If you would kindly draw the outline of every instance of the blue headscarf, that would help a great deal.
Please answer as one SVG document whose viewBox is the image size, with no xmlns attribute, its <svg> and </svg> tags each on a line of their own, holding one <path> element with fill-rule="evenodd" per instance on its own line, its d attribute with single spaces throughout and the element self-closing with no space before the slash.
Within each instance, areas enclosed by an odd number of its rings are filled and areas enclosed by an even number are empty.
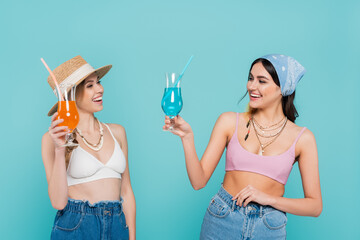
<svg viewBox="0 0 360 240">
<path fill-rule="evenodd" d="M 269 54 L 271 55 L 266 55 L 261 58 L 266 59 L 271 62 L 275 69 L 277 73 L 279 79 L 281 90 L 282 95 L 285 96 L 291 95 L 295 91 L 295 87 L 306 71 L 304 67 L 297 61 L 293 58 L 285 55 L 275 54 Z"/>
</svg>

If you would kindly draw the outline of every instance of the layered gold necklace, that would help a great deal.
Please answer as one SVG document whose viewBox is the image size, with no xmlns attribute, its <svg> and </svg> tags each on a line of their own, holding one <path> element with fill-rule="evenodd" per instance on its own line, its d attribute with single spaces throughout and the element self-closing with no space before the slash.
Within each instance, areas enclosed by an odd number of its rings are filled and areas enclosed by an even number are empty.
<svg viewBox="0 0 360 240">
<path fill-rule="evenodd" d="M 271 144 L 278 138 L 285 127 L 288 119 L 285 117 L 278 122 L 269 126 L 263 126 L 257 122 L 255 118 L 252 116 L 249 120 L 249 121 L 247 125 L 248 128 L 250 121 L 254 129 L 255 133 L 260 145 L 260 148 L 259 155 L 263 155 L 264 151 L 265 153 L 265 148 L 269 146 Z M 259 137 L 266 138 L 272 138 L 267 142 L 262 142 Z M 250 128 L 248 132 L 249 134 L 250 130 Z M 248 135 L 248 133 L 246 137 L 247 139 Z"/>
<path fill-rule="evenodd" d="M 85 144 L 86 146 L 95 151 L 99 151 L 102 148 L 103 144 L 103 128 L 99 120 L 96 118 L 97 121 L 99 125 L 100 134 L 100 138 L 97 144 L 93 144 L 87 141 L 83 135 L 82 134 L 80 129 L 76 128 L 76 130 L 78 133 L 80 137 Z"/>
<path fill-rule="evenodd" d="M 269 138 L 277 136 L 282 130 L 281 128 L 284 127 L 287 121 L 287 118 L 285 117 L 278 122 L 272 125 L 268 126 L 262 126 L 258 123 L 254 117 L 252 117 L 252 122 L 255 130 L 258 134 L 260 136 L 265 138 Z"/>
</svg>

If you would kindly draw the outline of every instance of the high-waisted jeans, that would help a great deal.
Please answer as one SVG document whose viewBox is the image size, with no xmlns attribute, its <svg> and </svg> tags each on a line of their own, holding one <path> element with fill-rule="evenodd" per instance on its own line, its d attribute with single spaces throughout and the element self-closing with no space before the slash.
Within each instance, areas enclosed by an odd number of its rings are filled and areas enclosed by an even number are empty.
<svg viewBox="0 0 360 240">
<path fill-rule="evenodd" d="M 236 206 L 236 200 L 232 201 L 232 197 L 222 186 L 218 192 L 211 200 L 203 220 L 201 231 L 200 239 L 214 239 L 224 239 L 228 240 L 235 239 L 272 239 L 286 239 L 286 229 L 287 217 L 285 213 L 269 206 L 263 206 L 256 203 L 250 203 L 245 207 Z"/>
<path fill-rule="evenodd" d="M 62 239 L 67 239 L 76 240 L 80 239 L 93 240 L 116 240 L 129 239 L 129 233 L 122 207 L 122 201 L 102 201 L 92 204 L 87 201 L 69 199 L 67 205 L 63 210 L 59 210 L 56 215 L 51 235 L 51 239 L 55 240 Z"/>
</svg>

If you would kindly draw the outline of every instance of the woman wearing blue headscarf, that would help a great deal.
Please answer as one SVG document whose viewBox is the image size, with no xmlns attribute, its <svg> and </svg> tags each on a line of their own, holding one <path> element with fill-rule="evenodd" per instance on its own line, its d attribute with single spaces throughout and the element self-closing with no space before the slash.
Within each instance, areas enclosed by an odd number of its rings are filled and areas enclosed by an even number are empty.
<svg viewBox="0 0 360 240">
<path fill-rule="evenodd" d="M 305 216 L 318 217 L 322 210 L 322 200 L 320 186 L 317 149 L 315 138 L 311 131 L 304 127 L 300 127 L 295 124 L 295 120 L 298 115 L 294 105 L 295 87 L 306 71 L 304 67 L 293 58 L 285 55 L 271 54 L 255 60 L 251 66 L 248 79 L 247 88 L 249 95 L 249 111 L 245 113 L 228 112 L 221 114 L 215 125 L 208 145 L 200 161 L 195 150 L 193 131 L 188 123 L 179 116 L 175 117 L 172 133 L 181 137 L 183 145 L 187 170 L 190 181 L 195 191 L 205 187 L 226 148 L 226 160 L 225 175 L 222 186 L 218 192 L 211 200 L 206 212 L 201 229 L 200 239 L 285 239 L 287 218 L 286 213 Z M 303 183 L 304 198 L 292 199 L 283 197 L 287 180 L 293 166 L 297 161 Z M 170 119 L 166 116 L 164 128 L 166 131 L 170 126 Z"/>
</svg>

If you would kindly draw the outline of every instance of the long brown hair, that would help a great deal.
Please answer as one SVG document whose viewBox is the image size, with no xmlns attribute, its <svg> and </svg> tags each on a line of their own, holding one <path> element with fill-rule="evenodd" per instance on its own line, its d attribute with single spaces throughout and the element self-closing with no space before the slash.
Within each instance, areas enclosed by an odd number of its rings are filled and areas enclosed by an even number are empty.
<svg viewBox="0 0 360 240">
<path fill-rule="evenodd" d="M 291 121 L 294 122 L 299 115 L 294 104 L 295 94 L 295 90 L 291 95 L 287 96 L 282 96 L 282 107 L 284 115 Z M 277 73 L 274 67 L 271 63 L 271 62 L 266 59 L 262 58 L 258 58 L 252 63 L 249 72 L 249 76 L 253 66 L 257 63 L 262 63 L 262 64 L 268 73 L 270 74 L 274 81 L 277 86 L 281 87 Z M 249 108 L 249 113 L 252 114 L 256 112 L 256 109 Z M 239 102 L 247 95 L 248 91 L 246 91 L 246 92 Z"/>
</svg>

